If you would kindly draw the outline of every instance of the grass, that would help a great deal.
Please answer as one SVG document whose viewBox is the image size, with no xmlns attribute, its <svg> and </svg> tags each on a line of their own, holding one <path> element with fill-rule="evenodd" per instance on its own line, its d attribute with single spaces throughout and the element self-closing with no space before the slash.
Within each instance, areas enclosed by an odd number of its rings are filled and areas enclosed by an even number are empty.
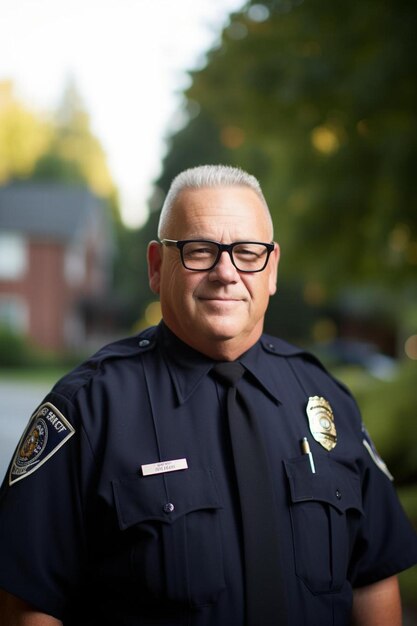
<svg viewBox="0 0 417 626">
<path fill-rule="evenodd" d="M 44 367 L 32 367 L 0 368 L 0 382 L 4 382 L 13 381 L 25 383 L 33 383 L 49 385 L 53 384 L 72 368 L 69 367 L 48 365 Z"/>
</svg>

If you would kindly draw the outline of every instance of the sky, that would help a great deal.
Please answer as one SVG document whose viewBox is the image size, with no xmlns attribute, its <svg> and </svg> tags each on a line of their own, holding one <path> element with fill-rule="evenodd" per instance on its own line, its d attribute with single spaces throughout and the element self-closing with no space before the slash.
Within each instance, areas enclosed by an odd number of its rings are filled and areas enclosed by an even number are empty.
<svg viewBox="0 0 417 626">
<path fill-rule="evenodd" d="M 166 147 L 166 138 L 181 120 L 181 92 L 190 82 L 186 71 L 200 67 L 204 61 L 204 55 L 216 42 L 223 26 L 227 23 L 229 13 L 242 7 L 244 0 L 0 0 L 0 81 L 10 79 L 14 82 L 16 96 L 25 104 L 41 112 L 52 112 L 59 104 L 65 87 L 70 80 L 74 81 L 90 118 L 92 129 L 106 151 L 109 167 L 120 194 L 122 218 L 128 226 L 140 226 L 146 217 L 146 203 L 152 191 L 152 183 L 158 176 Z"/>
</svg>

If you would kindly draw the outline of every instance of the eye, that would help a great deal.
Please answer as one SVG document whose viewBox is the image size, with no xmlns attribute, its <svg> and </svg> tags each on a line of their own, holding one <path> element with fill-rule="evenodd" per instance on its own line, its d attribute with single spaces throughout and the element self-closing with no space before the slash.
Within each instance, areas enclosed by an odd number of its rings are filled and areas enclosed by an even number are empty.
<svg viewBox="0 0 417 626">
<path fill-rule="evenodd" d="M 216 254 L 216 247 L 208 243 L 202 242 L 190 242 L 185 245 L 183 251 L 184 256 L 189 259 L 199 259 L 204 258 L 211 257 Z"/>
<path fill-rule="evenodd" d="M 240 259 L 248 261 L 255 260 L 259 259 L 265 252 L 265 247 L 261 245 L 255 244 L 243 244 L 238 246 L 235 246 L 233 251 L 235 256 L 236 256 Z"/>
</svg>

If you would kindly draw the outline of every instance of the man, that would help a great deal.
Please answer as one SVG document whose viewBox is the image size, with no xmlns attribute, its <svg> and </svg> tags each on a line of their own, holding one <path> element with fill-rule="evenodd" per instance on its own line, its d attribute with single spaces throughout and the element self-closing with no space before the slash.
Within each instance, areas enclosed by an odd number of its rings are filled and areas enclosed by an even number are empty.
<svg viewBox="0 0 417 626">
<path fill-rule="evenodd" d="M 238 169 L 221 166 L 203 166 L 182 172 L 173 182 L 161 213 L 158 240 L 148 244 L 149 285 L 160 296 L 163 322 L 135 337 L 114 343 L 58 382 L 33 416 L 12 461 L 2 489 L 0 504 L 0 623 L 9 626 L 140 626 L 145 625 L 186 626 L 327 626 L 400 626 L 401 608 L 396 573 L 417 562 L 417 539 L 397 500 L 387 468 L 373 449 L 351 396 L 308 354 L 282 341 L 262 334 L 269 297 L 275 293 L 280 250 L 274 241 L 270 214 L 257 180 Z M 253 439 L 261 443 L 251 462 L 239 466 L 239 449 L 251 447 L 242 433 L 235 434 L 232 417 L 236 412 L 248 420 Z M 226 384 L 219 363 L 240 367 L 242 379 Z M 240 472 L 257 469 L 256 488 L 247 489 L 252 477 L 241 478 Z M 265 494 L 266 508 L 261 512 L 259 494 Z"/>
</svg>

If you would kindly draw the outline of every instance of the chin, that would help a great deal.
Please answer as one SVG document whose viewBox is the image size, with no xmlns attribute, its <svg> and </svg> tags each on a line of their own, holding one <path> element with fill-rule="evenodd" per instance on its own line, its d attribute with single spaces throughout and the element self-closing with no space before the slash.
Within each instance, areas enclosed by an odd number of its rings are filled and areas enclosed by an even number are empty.
<svg viewBox="0 0 417 626">
<path fill-rule="evenodd" d="M 223 321 L 225 320 L 211 323 L 206 323 L 204 326 L 204 331 L 202 328 L 201 330 L 206 336 L 216 340 L 223 340 L 225 341 L 233 339 L 238 336 L 244 333 L 244 328 L 239 324 L 235 321 L 231 320 Z"/>
</svg>

